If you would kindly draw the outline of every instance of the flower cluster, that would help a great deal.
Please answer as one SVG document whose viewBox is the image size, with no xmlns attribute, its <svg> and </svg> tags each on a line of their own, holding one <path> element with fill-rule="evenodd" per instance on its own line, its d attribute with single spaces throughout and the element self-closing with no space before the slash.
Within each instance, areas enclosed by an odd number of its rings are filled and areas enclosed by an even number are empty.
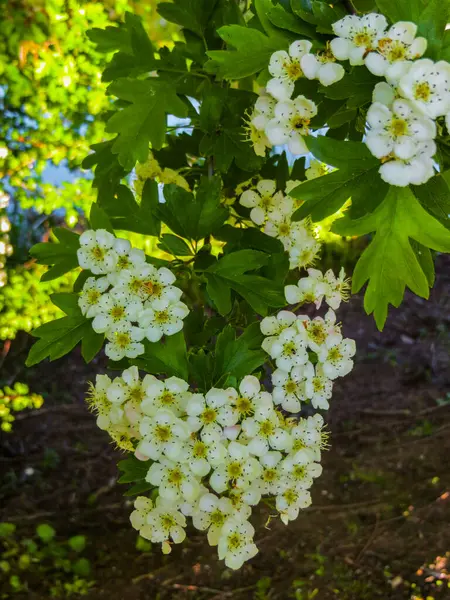
<svg viewBox="0 0 450 600">
<path fill-rule="evenodd" d="M 129 241 L 117 237 L 105 230 L 87 230 L 80 237 L 80 248 L 77 252 L 79 264 L 83 269 L 90 270 L 94 276 L 87 279 L 80 294 L 79 305 L 83 315 L 93 319 L 92 326 L 97 333 L 104 333 L 108 341 L 105 348 L 106 356 L 116 361 L 124 357 L 135 358 L 144 352 L 144 346 L 142 342 L 145 338 L 152 342 L 157 342 L 164 336 L 173 335 L 182 329 L 183 321 L 189 311 L 186 305 L 180 301 L 182 290 L 173 285 L 176 278 L 170 270 L 164 267 L 158 269 L 147 262 L 144 251 L 132 247 Z"/>
<path fill-rule="evenodd" d="M 288 180 L 285 191 L 276 191 L 276 182 L 272 180 L 260 180 L 255 186 L 245 190 L 241 195 L 239 200 L 240 204 L 250 209 L 250 218 L 255 225 L 262 227 L 265 233 L 280 240 L 285 250 L 289 255 L 290 269 L 301 268 L 312 264 L 316 258 L 320 249 L 320 244 L 315 237 L 310 223 L 307 219 L 300 221 L 292 221 L 292 215 L 298 207 L 295 200 L 289 196 L 289 192 L 301 182 Z"/>
<path fill-rule="evenodd" d="M 264 92 L 258 99 L 246 123 L 247 134 L 257 155 L 264 156 L 267 148 L 286 144 L 293 155 L 309 153 L 304 139 L 309 133 L 311 120 L 317 113 L 317 105 L 303 95 L 295 95 L 296 82 L 303 78 L 319 80 L 322 85 L 327 86 L 339 81 L 345 74 L 344 68 L 335 61 L 349 61 L 350 65 L 365 65 L 370 72 L 386 79 L 374 86 L 373 101 L 367 115 L 367 133 L 365 141 L 372 154 L 381 160 L 380 175 L 389 184 L 398 186 L 419 185 L 429 180 L 434 174 L 435 139 L 437 134 L 436 119 L 445 116 L 447 128 L 450 132 L 450 64 L 442 60 L 438 62 L 421 58 L 427 49 L 427 39 L 417 36 L 417 25 L 411 22 L 398 22 L 389 27 L 386 18 L 380 14 L 368 14 L 363 16 L 348 15 L 333 24 L 332 28 L 337 37 L 330 42 L 324 52 L 311 54 L 311 41 L 299 40 L 290 45 L 288 52 L 281 50 L 272 54 L 268 66 L 271 77 Z"/>
<path fill-rule="evenodd" d="M 300 94 L 294 97 L 296 82 L 302 78 L 319 80 L 322 85 L 328 86 L 342 79 L 345 73 L 343 67 L 337 63 L 330 46 L 323 52 L 311 53 L 312 43 L 306 40 L 298 40 L 290 45 L 288 52 L 281 50 L 272 54 L 268 68 L 272 78 L 268 81 L 265 94 L 258 99 L 252 113 L 248 118 L 247 127 L 248 136 L 254 147 L 256 154 L 264 157 L 266 149 L 273 146 L 287 144 L 290 151 L 297 155 L 306 154 L 308 150 L 303 138 L 308 135 L 310 121 L 317 113 L 317 106 L 313 101 Z"/>
<path fill-rule="evenodd" d="M 436 151 L 435 139 L 437 130 L 435 120 L 450 113 L 450 64 L 445 61 L 435 62 L 429 59 L 421 59 L 427 47 L 427 39 L 417 36 L 417 25 L 411 22 L 396 22 L 389 29 L 384 15 L 370 14 L 362 17 L 348 15 L 333 25 L 333 30 L 338 37 L 331 41 L 330 45 L 336 57 L 341 60 L 349 60 L 352 65 L 365 65 L 370 72 L 387 80 L 375 86 L 372 104 L 367 115 L 368 132 L 366 138 L 366 143 L 371 153 L 382 161 L 379 172 L 382 178 L 391 185 L 402 186 L 423 184 L 434 175 L 433 156 Z"/>
<path fill-rule="evenodd" d="M 285 287 L 286 300 L 290 304 L 314 302 L 318 309 L 324 299 L 330 307 L 324 318 L 320 317 L 311 318 L 305 315 L 297 315 L 292 312 L 283 310 L 276 315 L 264 318 L 261 323 L 261 331 L 266 337 L 263 343 L 263 348 L 273 359 L 277 368 L 272 374 L 273 392 L 274 402 L 282 407 L 286 412 L 297 413 L 301 410 L 301 402 L 310 401 L 315 409 L 328 409 L 333 387 L 333 380 L 348 374 L 353 368 L 352 358 L 356 350 L 354 340 L 344 339 L 334 311 L 347 296 L 348 282 L 342 269 L 338 279 L 331 270 L 323 274 L 315 269 L 308 269 L 309 276 L 300 280 L 296 286 L 290 285 Z"/>
<path fill-rule="evenodd" d="M 138 163 L 135 170 L 136 178 L 134 181 L 134 189 L 138 197 L 141 197 L 146 180 L 151 179 L 155 179 L 161 184 L 169 184 L 173 183 L 187 191 L 191 191 L 189 185 L 185 178 L 173 169 L 161 167 L 150 151 L 146 163 Z"/>
<path fill-rule="evenodd" d="M 327 434 L 322 432 L 323 420 L 319 415 L 297 420 L 285 417 L 275 405 L 279 402 L 268 392 L 263 390 L 258 379 L 252 375 L 244 377 L 238 388 L 212 388 L 205 394 L 191 392 L 186 382 L 176 377 L 160 380 L 148 374 L 141 382 L 137 367 L 131 367 L 113 380 L 106 376 L 99 375 L 89 398 L 90 407 L 97 413 L 97 424 L 107 431 L 121 448 L 134 452 L 139 460 L 148 462 L 147 482 L 157 490 L 156 502 L 144 497 L 138 497 L 131 518 L 132 525 L 146 538 L 162 545 L 163 552 L 169 553 L 172 545 L 184 541 L 187 516 L 191 519 L 194 527 L 207 533 L 209 545 L 218 547 L 218 555 L 231 568 L 238 568 L 258 552 L 253 540 L 254 529 L 248 520 L 255 505 L 264 497 L 278 512 L 284 524 L 298 517 L 299 510 L 311 504 L 309 489 L 322 470 L 320 463 L 322 449 L 326 446 Z"/>
</svg>

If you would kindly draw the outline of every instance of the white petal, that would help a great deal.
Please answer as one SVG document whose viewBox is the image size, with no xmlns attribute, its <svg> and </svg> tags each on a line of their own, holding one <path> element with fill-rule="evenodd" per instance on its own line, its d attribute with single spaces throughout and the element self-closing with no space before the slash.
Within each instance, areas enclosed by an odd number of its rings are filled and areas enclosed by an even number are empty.
<svg viewBox="0 0 450 600">
<path fill-rule="evenodd" d="M 267 92 L 271 94 L 274 98 L 280 101 L 283 101 L 291 98 L 295 85 L 293 81 L 289 80 L 285 80 L 274 78 L 267 82 L 266 86 Z"/>
<path fill-rule="evenodd" d="M 321 66 L 318 74 L 320 83 L 324 86 L 328 86 L 333 84 L 341 80 L 345 76 L 345 71 L 341 64 L 330 62 Z"/>
<path fill-rule="evenodd" d="M 373 93 L 373 102 L 381 103 L 387 105 L 385 106 L 390 106 L 393 102 L 395 98 L 395 94 L 394 90 L 390 85 L 385 82 L 380 82 L 375 85 Z"/>
<path fill-rule="evenodd" d="M 351 46 L 349 40 L 338 37 L 331 40 L 330 44 L 330 48 L 334 56 L 339 60 L 346 60 L 349 58 L 350 50 Z"/>
<path fill-rule="evenodd" d="M 289 135 L 288 146 L 290 152 L 295 155 L 305 155 L 309 153 L 309 150 L 306 144 L 302 135 L 294 131 Z"/>
<path fill-rule="evenodd" d="M 305 40 L 298 40 L 294 42 L 289 46 L 289 53 L 292 58 L 298 59 L 309 53 L 312 47 L 312 42 Z"/>
<path fill-rule="evenodd" d="M 416 154 L 417 150 L 417 142 L 412 138 L 408 136 L 403 136 L 394 144 L 394 154 L 399 158 L 406 160 L 412 158 Z"/>
<path fill-rule="evenodd" d="M 366 137 L 365 142 L 369 149 L 372 154 L 378 158 L 381 158 L 385 156 L 389 155 L 392 150 L 394 145 L 392 139 L 386 134 L 382 135 L 374 133 L 369 132 Z"/>
<path fill-rule="evenodd" d="M 367 68 L 371 73 L 377 76 L 384 76 L 384 75 L 389 64 L 388 60 L 383 56 L 375 52 L 369 52 L 364 61 Z"/>
<path fill-rule="evenodd" d="M 256 191 L 252 190 L 247 190 L 243 192 L 240 198 L 239 203 L 245 207 L 252 208 L 256 206 L 260 203 L 261 199 L 259 195 Z"/>
</svg>

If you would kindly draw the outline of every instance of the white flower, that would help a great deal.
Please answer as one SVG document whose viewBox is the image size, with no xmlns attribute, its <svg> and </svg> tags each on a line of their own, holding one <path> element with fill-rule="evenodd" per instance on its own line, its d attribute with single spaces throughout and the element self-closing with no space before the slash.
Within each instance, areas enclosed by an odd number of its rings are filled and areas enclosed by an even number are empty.
<svg viewBox="0 0 450 600">
<path fill-rule="evenodd" d="M 194 502 L 200 495 L 202 488 L 199 481 L 189 467 L 189 465 L 163 458 L 161 458 L 159 462 L 155 462 L 151 465 L 146 477 L 146 481 L 158 487 L 161 499 L 171 503 L 183 501 L 185 500 L 190 503 Z"/>
<path fill-rule="evenodd" d="M 319 477 L 322 473 L 322 467 L 318 462 L 313 462 L 307 457 L 298 452 L 295 456 L 291 455 L 284 460 L 281 465 L 285 475 L 285 481 L 286 487 L 294 487 L 298 490 L 308 490 L 313 484 L 313 479 Z"/>
<path fill-rule="evenodd" d="M 123 271 L 120 276 L 117 285 L 115 289 L 117 294 L 129 299 L 136 297 L 143 302 L 147 302 L 148 306 L 158 310 L 162 310 L 171 302 L 176 302 L 180 299 L 182 292 L 180 289 L 172 285 L 176 278 L 174 274 L 168 269 L 164 267 L 157 269 L 152 265 L 146 264 L 136 269 Z"/>
<path fill-rule="evenodd" d="M 302 56 L 300 63 L 305 77 L 311 80 L 317 79 L 324 86 L 329 86 L 341 80 L 345 74 L 344 68 L 339 64 L 335 62 L 336 60 L 330 49 L 328 49 L 324 52 L 320 52 L 314 55 L 314 54 L 309 53 Z"/>
<path fill-rule="evenodd" d="M 206 442 L 201 439 L 196 439 L 190 438 L 185 444 L 182 451 L 183 460 L 189 467 L 194 475 L 199 477 L 203 477 L 207 475 L 212 467 L 216 467 L 225 461 L 227 454 L 227 447 L 218 439 L 210 439 Z"/>
<path fill-rule="evenodd" d="M 297 316 L 292 312 L 283 310 L 279 312 L 276 316 L 270 316 L 263 318 L 260 324 L 260 328 L 262 333 L 266 336 L 274 336 L 279 335 L 282 331 L 288 327 L 292 326 L 296 322 Z"/>
<path fill-rule="evenodd" d="M 187 305 L 180 301 L 169 301 L 164 308 L 155 308 L 155 306 L 146 308 L 139 314 L 139 326 L 145 330 L 145 335 L 150 342 L 157 342 L 165 335 L 169 336 L 177 333 L 183 329 L 183 319 L 190 313 Z"/>
<path fill-rule="evenodd" d="M 258 457 L 263 456 L 271 449 L 278 450 L 284 450 L 289 446 L 290 442 L 289 434 L 282 426 L 283 422 L 280 415 L 271 407 L 256 408 L 253 418 L 249 417 L 243 420 L 242 425 L 242 431 L 248 439 L 247 443 L 247 447 L 250 453 Z"/>
<path fill-rule="evenodd" d="M 298 40 L 290 45 L 288 52 L 282 50 L 276 52 L 271 56 L 268 69 L 273 78 L 268 81 L 266 88 L 271 95 L 278 100 L 285 100 L 290 99 L 294 90 L 295 83 L 303 74 L 300 64 L 301 58 L 312 48 L 312 43 L 305 40 Z"/>
<path fill-rule="evenodd" d="M 338 310 L 342 300 L 347 301 L 349 297 L 350 279 L 345 277 L 345 271 L 343 267 L 341 267 L 338 278 L 331 269 L 327 270 L 324 276 L 324 281 L 327 287 L 325 294 L 325 301 L 331 309 Z"/>
<path fill-rule="evenodd" d="M 298 424 L 291 429 L 292 444 L 290 454 L 294 456 L 297 461 L 320 461 L 321 457 L 321 449 L 326 448 L 327 434 L 321 431 L 324 424 L 323 417 L 316 413 L 315 415 L 299 421 Z"/>
<path fill-rule="evenodd" d="M 324 318 L 320 317 L 316 317 L 312 320 L 307 316 L 304 315 L 298 316 L 296 324 L 298 329 L 303 335 L 308 345 L 313 351 L 317 352 L 327 341 L 332 344 L 336 344 L 340 343 L 342 339 L 341 328 L 336 323 L 336 315 L 332 309 L 329 309 Z"/>
<path fill-rule="evenodd" d="M 280 466 L 283 456 L 282 452 L 276 451 L 270 451 L 259 458 L 260 463 L 263 469 L 260 478 L 260 484 L 259 484 L 262 494 L 274 494 L 279 488 L 280 482 L 284 474 L 280 468 Z"/>
<path fill-rule="evenodd" d="M 117 255 L 117 261 L 112 272 L 108 274 L 108 279 L 112 285 L 116 285 L 120 277 L 121 271 L 128 270 L 138 269 L 145 265 L 146 261 L 146 257 L 143 250 L 131 247 L 131 244 L 128 240 L 117 238 L 114 242 L 113 248 Z"/>
<path fill-rule="evenodd" d="M 403 160 L 408 160 L 415 156 L 421 142 L 431 140 L 436 136 L 436 127 L 433 120 L 420 114 L 409 100 L 399 99 L 394 101 L 391 109 L 380 103 L 373 103 L 367 114 L 367 119 L 370 129 L 365 138 L 365 142 L 372 154 L 378 158 L 383 158 L 392 155 Z"/>
<path fill-rule="evenodd" d="M 96 333 L 104 333 L 120 323 L 135 322 L 143 309 L 142 303 L 138 300 L 126 300 L 121 296 L 118 297 L 113 288 L 109 293 L 103 294 L 98 303 L 98 311 L 92 323 L 92 327 Z"/>
<path fill-rule="evenodd" d="M 252 525 L 247 521 L 234 518 L 229 518 L 223 525 L 218 543 L 218 555 L 220 560 L 224 560 L 227 567 L 234 569 L 239 569 L 245 562 L 253 557 L 257 554 L 258 550 L 253 541 L 255 531 Z"/>
<path fill-rule="evenodd" d="M 290 236 L 292 230 L 293 224 L 289 215 L 284 214 L 279 211 L 273 211 L 269 216 L 264 228 L 264 232 L 269 236 L 278 238 L 282 243 L 286 251 L 291 247 L 292 243 Z"/>
<path fill-rule="evenodd" d="M 193 395 L 188 391 L 189 385 L 187 382 L 180 378 L 173 376 L 162 381 L 151 375 L 147 375 L 144 381 L 145 385 L 145 398 L 141 404 L 141 409 L 146 415 L 151 416 L 155 415 L 159 409 L 164 409 L 169 410 L 176 416 L 180 416 L 185 410 L 187 401 Z"/>
<path fill-rule="evenodd" d="M 318 358 L 322 368 L 324 375 L 333 380 L 338 377 L 342 377 L 349 373 L 353 367 L 353 362 L 350 358 L 355 354 L 356 350 L 355 341 L 351 339 L 345 339 L 336 345 L 331 341 L 324 344 L 318 352 Z"/>
<path fill-rule="evenodd" d="M 231 427 L 237 423 L 239 415 L 233 408 L 230 401 L 235 398 L 235 389 L 225 390 L 213 388 L 207 392 L 206 396 L 199 394 L 195 394 L 191 396 L 186 405 L 187 423 L 192 432 L 196 432 L 201 430 L 202 439 L 211 439 L 220 438 L 223 432 L 223 427 Z"/>
<path fill-rule="evenodd" d="M 222 528 L 225 522 L 230 515 L 234 513 L 233 505 L 230 499 L 225 497 L 218 497 L 211 493 L 207 493 L 199 498 L 197 510 L 192 514 L 192 521 L 195 528 L 202 531 L 208 530 L 207 536 L 208 542 L 211 546 L 217 546 L 219 541 Z"/>
<path fill-rule="evenodd" d="M 177 544 L 183 542 L 186 536 L 184 528 L 186 525 L 186 520 L 184 516 L 181 512 L 170 506 L 160 504 L 148 513 L 147 518 L 147 524 L 140 531 L 141 536 L 145 537 L 155 543 L 163 543 L 162 550 L 165 554 L 170 553 L 171 549 L 170 545 L 170 541 Z"/>
<path fill-rule="evenodd" d="M 405 161 L 398 159 L 387 162 L 381 165 L 379 171 L 382 179 L 391 185 L 402 187 L 408 186 L 409 184 L 420 185 L 425 183 L 435 174 L 433 156 L 436 152 L 436 145 L 434 141 L 422 142 L 418 147 L 417 153 L 412 159 Z"/>
<path fill-rule="evenodd" d="M 316 409 L 321 409 L 326 410 L 329 408 L 329 404 L 328 400 L 331 399 L 332 395 L 333 384 L 332 380 L 325 376 L 321 365 L 317 364 L 315 370 L 307 376 L 305 383 L 305 392 L 307 397 L 311 402 L 312 406 Z"/>
<path fill-rule="evenodd" d="M 304 268 L 312 265 L 316 260 L 321 248 L 321 245 L 309 231 L 303 240 L 296 239 L 295 232 L 295 228 L 291 237 L 292 241 L 292 246 L 288 249 L 289 257 L 289 266 L 290 270 Z M 299 221 L 293 225 L 299 225 Z"/>
<path fill-rule="evenodd" d="M 130 400 L 141 402 L 145 395 L 145 387 L 140 380 L 138 368 L 135 365 L 124 370 L 121 377 L 116 377 L 108 387 L 106 394 L 109 401 L 114 404 L 122 404 Z"/>
<path fill-rule="evenodd" d="M 306 364 L 308 360 L 308 353 L 306 347 L 304 335 L 298 332 L 296 328 L 292 327 L 284 330 L 270 346 L 269 355 L 275 359 L 277 367 L 285 371 L 290 371 L 293 367 Z"/>
<path fill-rule="evenodd" d="M 255 479 L 252 484 L 244 489 L 233 488 L 228 492 L 228 496 L 233 504 L 234 514 L 241 519 L 248 519 L 251 515 L 252 511 L 251 507 L 257 505 L 261 500 L 261 479 Z"/>
<path fill-rule="evenodd" d="M 309 125 L 310 121 L 317 113 L 317 107 L 315 103 L 304 96 L 300 95 L 293 100 L 286 100 L 277 104 L 274 113 L 274 118 L 267 123 L 265 131 L 268 138 L 273 145 L 280 145 L 287 144 L 290 151 L 295 155 L 300 155 L 307 154 L 309 151 L 304 141 L 303 137 L 309 134 Z"/>
<path fill-rule="evenodd" d="M 274 403 L 281 406 L 285 411 L 293 413 L 298 413 L 301 408 L 301 402 L 306 400 L 305 389 L 306 372 L 313 366 L 308 361 L 306 364 L 298 367 L 294 367 L 291 371 L 287 371 L 280 369 L 276 369 L 272 374 L 272 382 L 274 387 L 272 392 Z"/>
<path fill-rule="evenodd" d="M 232 388 L 230 388 L 230 400 L 234 410 L 238 416 L 239 419 L 253 415 L 258 408 L 269 407 L 273 406 L 271 394 L 267 392 L 261 391 L 261 386 L 259 380 L 254 376 L 251 375 L 244 377 L 239 386 L 239 394 Z"/>
<path fill-rule="evenodd" d="M 244 120 L 244 125 L 243 127 L 246 134 L 245 140 L 251 143 L 254 151 L 257 156 L 265 157 L 267 148 L 271 148 L 272 145 L 266 135 L 264 129 L 259 129 L 255 126 L 253 121 L 256 120 L 259 115 L 254 113 L 249 117 Z"/>
<path fill-rule="evenodd" d="M 386 76 L 389 80 L 394 73 L 392 66 L 400 62 L 411 61 L 421 57 L 427 49 L 427 40 L 422 37 L 415 38 L 417 31 L 417 24 L 410 22 L 396 22 L 377 42 L 376 52 L 369 52 L 364 60 L 366 66 L 371 73 L 378 76 Z"/>
<path fill-rule="evenodd" d="M 225 460 L 224 463 L 215 468 L 209 480 L 209 484 L 214 491 L 221 494 L 231 486 L 243 489 L 250 486 L 253 481 L 258 478 L 261 472 L 261 466 L 257 459 L 251 457 L 248 447 L 235 441 L 230 441 L 228 448 L 228 455 Z"/>
<path fill-rule="evenodd" d="M 113 248 L 116 239 L 114 235 L 103 229 L 97 230 L 89 230 L 82 233 L 79 239 L 81 248 L 77 250 L 77 254 L 79 265 L 84 269 L 88 269 L 94 274 L 106 274 L 114 270 L 117 260 L 117 254 Z"/>
<path fill-rule="evenodd" d="M 335 57 L 339 60 L 344 60 L 349 59 L 351 65 L 363 65 L 366 53 L 372 50 L 376 49 L 378 41 L 385 31 L 387 27 L 387 23 L 386 19 L 383 15 L 371 13 L 360 17 L 353 15 L 348 15 L 333 24 L 332 27 L 335 34 L 340 37 L 333 39 L 330 43 L 330 47 Z"/>
<path fill-rule="evenodd" d="M 291 485 L 293 486 L 283 490 L 280 494 L 276 496 L 276 507 L 280 514 L 280 517 L 284 524 L 288 524 L 289 521 L 295 520 L 298 516 L 300 510 L 308 507 L 311 503 L 311 497 L 309 491 L 305 490 L 297 489 L 295 485 Z"/>
<path fill-rule="evenodd" d="M 393 103 L 396 97 L 396 92 L 392 86 L 385 82 L 380 82 L 375 85 L 372 96 L 373 103 L 380 103 L 390 107 Z"/>
<path fill-rule="evenodd" d="M 178 459 L 183 448 L 184 441 L 188 439 L 190 432 L 185 421 L 177 417 L 169 410 L 160 409 L 151 417 L 144 417 L 140 424 L 139 429 L 143 439 L 139 442 L 138 449 L 140 453 L 155 461 L 160 459 L 164 455 L 173 460 Z"/>
<path fill-rule="evenodd" d="M 410 100 L 420 112 L 433 119 L 446 114 L 450 108 L 450 64 L 445 61 L 440 61 L 436 63 L 429 59 L 420 59 L 412 64 L 406 74 L 402 76 L 398 84 L 401 95 Z"/>
<path fill-rule="evenodd" d="M 244 191 L 239 200 L 240 204 L 248 208 L 251 208 L 250 217 L 253 222 L 258 225 L 263 225 L 269 214 L 275 210 L 277 210 L 284 214 L 290 214 L 294 205 L 289 197 L 285 197 L 281 191 L 276 192 L 276 182 L 272 180 L 262 180 L 257 183 L 256 190 L 248 190 Z"/>
<path fill-rule="evenodd" d="M 305 173 L 307 180 L 311 180 L 327 174 L 331 172 L 331 168 L 324 163 L 315 159 L 311 159 L 310 165 L 308 169 L 306 169 Z"/>
<path fill-rule="evenodd" d="M 250 119 L 252 124 L 257 130 L 264 131 L 265 128 L 268 122 L 274 115 L 274 111 L 276 102 L 271 96 L 267 95 L 260 95 L 257 100 L 254 107 L 254 111 Z"/>
<path fill-rule="evenodd" d="M 81 310 L 82 314 L 91 319 L 101 312 L 100 302 L 104 293 L 105 293 L 109 286 L 108 280 L 104 277 L 99 278 L 89 277 L 86 281 L 79 296 L 78 304 Z"/>
<path fill-rule="evenodd" d="M 289 304 L 306 303 L 315 303 L 317 309 L 319 308 L 327 291 L 327 285 L 325 281 L 324 276 L 321 271 L 314 269 L 308 269 L 308 277 L 301 278 L 296 285 L 291 285 L 285 286 L 285 294 L 286 300 Z"/>
<path fill-rule="evenodd" d="M 153 508 L 153 504 L 152 500 L 146 497 L 142 496 L 138 496 L 134 502 L 134 510 L 130 516 L 130 520 L 133 528 L 139 531 L 147 524 L 147 518 L 148 514 Z"/>
<path fill-rule="evenodd" d="M 130 358 L 135 358 L 144 352 L 145 348 L 141 341 L 144 337 L 144 331 L 139 328 L 123 322 L 112 327 L 107 331 L 106 336 L 109 342 L 105 347 L 105 353 L 111 360 L 118 361 L 125 357 Z"/>
</svg>

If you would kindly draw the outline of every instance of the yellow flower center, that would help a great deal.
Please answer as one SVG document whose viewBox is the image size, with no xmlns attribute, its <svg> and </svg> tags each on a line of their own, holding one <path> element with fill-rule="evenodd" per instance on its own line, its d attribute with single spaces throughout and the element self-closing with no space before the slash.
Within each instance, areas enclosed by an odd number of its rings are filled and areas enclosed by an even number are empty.
<svg viewBox="0 0 450 600">
<path fill-rule="evenodd" d="M 169 472 L 168 478 L 168 482 L 174 485 L 180 485 L 180 484 L 183 480 L 183 474 L 180 469 L 176 467 Z"/>
<path fill-rule="evenodd" d="M 253 411 L 253 406 L 251 402 L 248 398 L 244 397 L 239 397 L 237 400 L 235 405 L 238 412 L 245 415 L 247 414 L 251 414 Z"/>
<path fill-rule="evenodd" d="M 293 451 L 298 451 L 303 449 L 307 447 L 306 446 L 303 440 L 299 439 L 296 439 L 293 444 L 293 448 L 292 446 Z"/>
<path fill-rule="evenodd" d="M 170 320 L 170 316 L 167 310 L 162 310 L 164 311 L 156 311 L 155 314 L 155 321 L 161 324 L 162 323 L 166 323 Z"/>
<path fill-rule="evenodd" d="M 263 480 L 267 482 L 272 482 L 276 480 L 277 476 L 277 474 L 276 469 L 272 468 L 266 468 L 263 474 Z"/>
<path fill-rule="evenodd" d="M 360 32 L 354 36 L 353 41 L 354 44 L 359 47 L 370 47 L 372 42 L 372 36 L 368 33 L 364 31 Z"/>
<path fill-rule="evenodd" d="M 342 360 L 342 355 L 339 349 L 340 348 L 335 347 L 330 350 L 328 354 L 328 359 L 331 361 L 339 361 L 341 358 Z"/>
<path fill-rule="evenodd" d="M 297 501 L 298 497 L 298 496 L 297 492 L 293 489 L 287 489 L 283 494 L 284 497 L 288 504 L 293 504 Z"/>
<path fill-rule="evenodd" d="M 117 264 L 117 268 L 120 269 L 125 269 L 129 267 L 130 263 L 130 262 L 127 256 L 120 256 L 118 259 Z"/>
<path fill-rule="evenodd" d="M 305 475 L 306 471 L 305 472 L 305 467 L 300 465 L 296 465 L 293 470 L 293 476 L 297 479 L 303 479 Z"/>
<path fill-rule="evenodd" d="M 314 391 L 317 392 L 321 391 L 324 389 L 324 385 L 323 384 L 319 378 L 315 377 L 312 382 Z"/>
<path fill-rule="evenodd" d="M 289 380 L 288 380 L 284 387 L 286 393 L 291 394 L 295 393 L 297 389 L 297 385 L 296 382 L 291 379 Z"/>
<path fill-rule="evenodd" d="M 243 541 L 242 542 L 242 537 L 239 533 L 235 532 L 228 537 L 228 546 L 231 550 L 235 550 L 239 549 L 242 545 Z"/>
<path fill-rule="evenodd" d="M 430 86 L 428 82 L 421 82 L 416 85 L 414 91 L 414 95 L 417 100 L 422 100 L 426 103 L 430 98 L 431 94 L 431 90 Z"/>
<path fill-rule="evenodd" d="M 117 333 L 115 339 L 116 344 L 120 347 L 122 348 L 126 348 L 131 342 L 131 338 L 129 334 L 127 333 Z"/>
<path fill-rule="evenodd" d="M 124 307 L 116 306 L 111 310 L 111 316 L 114 320 L 118 320 L 122 318 L 125 314 L 125 310 Z"/>
<path fill-rule="evenodd" d="M 326 334 L 323 327 L 318 323 L 314 323 L 309 327 L 308 332 L 310 336 L 316 343 L 320 344 L 324 342 L 326 338 Z"/>
<path fill-rule="evenodd" d="M 260 433 L 265 437 L 267 437 L 273 434 L 275 429 L 273 423 L 268 420 L 261 422 L 260 427 Z"/>
<path fill-rule="evenodd" d="M 239 477 L 242 473 L 242 467 L 240 462 L 236 461 L 234 461 L 228 465 L 228 474 L 230 479 L 235 479 Z"/>
<path fill-rule="evenodd" d="M 167 406 L 172 405 L 175 403 L 175 397 L 171 392 L 167 391 L 165 391 L 160 397 L 160 403 Z"/>
<path fill-rule="evenodd" d="M 407 134 L 408 130 L 408 126 L 407 122 L 403 119 L 393 119 L 391 123 L 390 128 L 392 135 L 396 137 L 402 136 Z"/>
<path fill-rule="evenodd" d="M 207 453 L 206 446 L 203 442 L 199 441 L 196 441 L 193 447 L 193 455 L 198 458 L 202 458 L 206 457 Z"/>
<path fill-rule="evenodd" d="M 306 118 L 296 115 L 291 120 L 291 125 L 292 129 L 299 131 L 301 130 L 301 134 L 302 133 L 306 135 L 308 132 L 308 126 L 310 122 L 310 120 Z"/>
<path fill-rule="evenodd" d="M 296 352 L 296 347 L 294 343 L 292 342 L 287 342 L 284 346 L 284 350 L 283 354 L 290 356 L 293 356 Z"/>
<path fill-rule="evenodd" d="M 302 77 L 303 73 L 300 64 L 297 60 L 293 60 L 293 61 L 284 65 L 284 68 L 289 78 L 290 79 L 294 81 Z"/>
<path fill-rule="evenodd" d="M 217 510 L 213 511 L 210 516 L 212 525 L 219 526 L 223 525 L 224 522 L 226 517 L 218 508 Z"/>
<path fill-rule="evenodd" d="M 288 224 L 284 223 L 280 225 L 278 229 L 281 236 L 285 236 L 289 234 L 290 232 L 290 227 Z"/>
<path fill-rule="evenodd" d="M 208 424 L 212 423 L 216 420 L 217 414 L 215 410 L 211 408 L 206 408 L 203 412 L 201 416 L 203 423 Z"/>
<path fill-rule="evenodd" d="M 155 436 L 158 440 L 162 442 L 166 442 L 170 440 L 171 436 L 170 428 L 167 426 L 161 425 L 157 425 L 155 429 Z"/>
<path fill-rule="evenodd" d="M 100 247 L 98 246 L 94 246 L 91 251 L 94 258 L 98 260 L 99 260 L 103 259 L 105 254 L 104 250 Z"/>
<path fill-rule="evenodd" d="M 97 304 L 101 296 L 101 293 L 97 290 L 90 290 L 87 295 L 87 299 L 89 304 Z"/>
<path fill-rule="evenodd" d="M 174 519 L 171 515 L 166 514 L 161 517 L 161 522 L 164 528 L 166 529 L 170 529 L 176 525 L 176 523 Z"/>
</svg>

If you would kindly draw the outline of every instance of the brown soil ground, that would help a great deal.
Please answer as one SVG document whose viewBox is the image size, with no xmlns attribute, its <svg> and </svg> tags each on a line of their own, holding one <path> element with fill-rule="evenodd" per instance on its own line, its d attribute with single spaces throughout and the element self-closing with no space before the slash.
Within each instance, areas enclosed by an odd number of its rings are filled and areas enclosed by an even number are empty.
<svg viewBox="0 0 450 600">
<path fill-rule="evenodd" d="M 401 309 L 392 309 L 384 333 L 377 332 L 372 318 L 365 315 L 361 296 L 356 296 L 339 311 L 346 335 L 357 340 L 358 350 L 354 372 L 338 382 L 328 418 L 332 446 L 323 459 L 324 473 L 313 488 L 313 506 L 287 527 L 274 519 L 264 528 L 268 513 L 263 513 L 257 538 L 260 554 L 237 572 L 228 571 L 196 531 L 182 547 L 176 547 L 170 556 L 162 556 L 155 546 L 149 553 L 136 550 L 136 535 L 129 524 L 130 502 L 122 496 L 124 486 L 116 485 L 116 463 L 121 459 L 83 404 L 87 381 L 104 366 L 102 360 L 86 367 L 76 351 L 66 358 L 24 371 L 24 345 L 14 344 L 3 365 L 1 379 L 27 381 L 34 391 L 43 393 L 47 401 L 40 411 L 19 415 L 12 434 L 2 435 L 0 466 L 2 477 L 0 521 L 14 521 L 22 535 L 30 534 L 38 523 L 49 522 L 61 538 L 83 533 L 89 540 L 87 554 L 92 563 L 95 583 L 86 600 L 198 600 L 247 599 L 346 600 L 450 598 L 445 555 L 450 549 L 450 414 L 449 375 L 450 287 L 449 260 L 438 256 L 438 281 L 428 302 L 408 294 Z M 44 581 L 30 583 L 30 590 L 13 598 L 48 599 Z"/>
</svg>

